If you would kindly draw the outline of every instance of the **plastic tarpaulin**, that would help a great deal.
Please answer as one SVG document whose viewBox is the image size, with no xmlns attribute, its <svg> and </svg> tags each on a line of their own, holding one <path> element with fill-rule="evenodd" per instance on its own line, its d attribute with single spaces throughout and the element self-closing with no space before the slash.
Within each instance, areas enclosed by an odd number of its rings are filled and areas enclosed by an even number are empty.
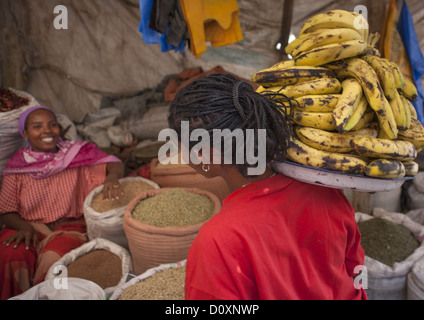
<svg viewBox="0 0 424 320">
<path fill-rule="evenodd" d="M 403 1 L 402 7 L 398 23 L 398 30 L 402 38 L 410 62 L 413 79 L 417 88 L 418 94 L 417 100 L 413 103 L 417 112 L 418 120 L 422 123 L 424 123 L 423 112 L 424 95 L 423 90 L 422 78 L 424 75 L 424 58 L 420 48 L 419 43 L 414 26 L 413 19 L 405 1 Z"/>
</svg>

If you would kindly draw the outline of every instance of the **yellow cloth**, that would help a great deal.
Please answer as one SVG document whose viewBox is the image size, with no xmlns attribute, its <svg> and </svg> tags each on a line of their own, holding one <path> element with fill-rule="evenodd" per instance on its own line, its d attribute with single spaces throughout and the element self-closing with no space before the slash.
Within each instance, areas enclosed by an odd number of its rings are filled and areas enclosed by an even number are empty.
<svg viewBox="0 0 424 320">
<path fill-rule="evenodd" d="M 399 32 L 397 28 L 398 26 L 398 22 L 399 14 L 397 9 L 395 0 L 391 0 L 387 10 L 383 28 L 381 37 L 380 46 L 379 50 L 383 57 L 393 61 L 398 64 L 403 74 L 411 80 L 412 80 L 412 75 L 410 63 L 404 45 L 403 41 Z"/>
<path fill-rule="evenodd" d="M 239 21 L 239 9 L 236 0 L 180 0 L 181 5 L 190 35 L 190 49 L 193 55 L 199 58 L 207 49 L 206 42 L 210 42 L 212 47 L 223 46 L 237 42 L 243 39 L 243 36 Z"/>
</svg>

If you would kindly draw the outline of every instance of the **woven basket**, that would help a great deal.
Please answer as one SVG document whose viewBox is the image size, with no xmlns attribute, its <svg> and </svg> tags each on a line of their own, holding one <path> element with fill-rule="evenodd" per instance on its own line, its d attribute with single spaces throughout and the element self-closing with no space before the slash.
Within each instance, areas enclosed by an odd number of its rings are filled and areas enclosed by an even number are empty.
<svg viewBox="0 0 424 320">
<path fill-rule="evenodd" d="M 194 225 L 178 226 L 158 227 L 141 222 L 132 217 L 132 211 L 141 200 L 148 197 L 152 197 L 168 190 L 172 188 L 161 188 L 144 192 L 132 200 L 128 205 L 125 211 L 123 221 L 123 226 L 128 242 L 129 249 L 133 260 L 133 269 L 135 274 L 140 274 L 151 268 L 161 264 L 178 262 L 187 258 L 188 252 L 191 245 L 197 235 L 200 228 L 206 221 Z M 215 195 L 210 192 L 194 188 L 180 188 L 194 193 L 206 196 L 213 201 L 215 205 L 213 214 L 219 213 L 221 206 L 220 200 Z"/>
</svg>

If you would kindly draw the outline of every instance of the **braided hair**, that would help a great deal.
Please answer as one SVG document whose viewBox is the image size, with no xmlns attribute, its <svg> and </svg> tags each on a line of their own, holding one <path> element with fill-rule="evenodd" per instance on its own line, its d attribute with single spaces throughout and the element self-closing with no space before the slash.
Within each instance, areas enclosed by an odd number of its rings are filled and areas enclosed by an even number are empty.
<svg viewBox="0 0 424 320">
<path fill-rule="evenodd" d="M 207 129 L 212 142 L 213 129 L 229 130 L 242 129 L 245 134 L 247 129 L 254 129 L 255 134 L 254 145 L 254 153 L 258 154 L 258 129 L 266 129 L 266 164 L 273 160 L 284 161 L 286 151 L 292 131 L 289 118 L 292 114 L 294 105 L 292 100 L 282 95 L 274 93 L 269 96 L 255 92 L 253 88 L 248 82 L 242 81 L 229 74 L 212 74 L 193 81 L 178 92 L 170 106 L 169 119 L 168 117 L 169 126 L 177 132 L 179 140 L 181 141 L 181 121 L 188 121 L 190 134 L 194 129 Z M 245 177 L 255 177 L 247 175 L 247 169 L 251 166 L 246 159 L 246 155 L 243 155 L 244 159 L 243 163 L 236 163 L 239 172 Z M 236 159 L 236 152 L 235 143 L 233 140 L 232 159 Z M 190 141 L 189 144 L 190 150 L 197 142 Z M 289 107 L 284 107 L 284 103 L 289 103 Z"/>
</svg>

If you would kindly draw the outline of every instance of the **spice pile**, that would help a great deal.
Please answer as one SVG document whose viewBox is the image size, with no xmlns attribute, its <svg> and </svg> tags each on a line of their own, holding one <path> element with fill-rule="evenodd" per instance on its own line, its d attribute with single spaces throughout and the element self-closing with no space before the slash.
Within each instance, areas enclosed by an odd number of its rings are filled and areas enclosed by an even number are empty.
<svg viewBox="0 0 424 320">
<path fill-rule="evenodd" d="M 67 266 L 68 277 L 74 277 L 89 280 L 97 284 L 104 289 L 118 285 L 122 277 L 122 262 L 121 258 L 113 253 L 103 249 L 97 249 L 83 255 L 78 258 Z"/>
<path fill-rule="evenodd" d="M 146 182 L 142 181 L 129 181 L 121 183 L 123 190 L 124 194 L 120 196 L 119 200 L 111 201 L 107 201 L 103 199 L 103 195 L 104 194 L 100 193 L 93 197 L 91 207 L 97 212 L 101 213 L 128 205 L 130 201 L 136 197 L 139 194 L 144 191 L 154 189 L 154 187 Z"/>
<path fill-rule="evenodd" d="M 147 278 L 125 289 L 120 296 L 118 300 L 184 300 L 184 284 L 186 267 L 182 267 L 180 268 L 171 268 L 158 272 Z"/>
<path fill-rule="evenodd" d="M 212 216 L 214 211 L 214 203 L 206 196 L 198 194 L 179 188 L 173 188 L 154 196 L 141 200 L 135 207 L 132 212 L 133 218 L 139 221 L 158 227 L 193 225 L 206 221 Z"/>
<path fill-rule="evenodd" d="M 419 243 L 409 229 L 401 225 L 396 224 L 386 219 L 380 218 L 373 218 L 358 224 L 361 235 L 361 244 L 367 256 L 392 267 L 395 262 L 400 262 L 404 260 L 413 253 L 415 249 L 419 246 Z"/>
<path fill-rule="evenodd" d="M 14 110 L 26 105 L 29 103 L 29 99 L 21 97 L 9 90 L 4 88 L 0 88 L 0 112 L 6 112 Z"/>
</svg>

